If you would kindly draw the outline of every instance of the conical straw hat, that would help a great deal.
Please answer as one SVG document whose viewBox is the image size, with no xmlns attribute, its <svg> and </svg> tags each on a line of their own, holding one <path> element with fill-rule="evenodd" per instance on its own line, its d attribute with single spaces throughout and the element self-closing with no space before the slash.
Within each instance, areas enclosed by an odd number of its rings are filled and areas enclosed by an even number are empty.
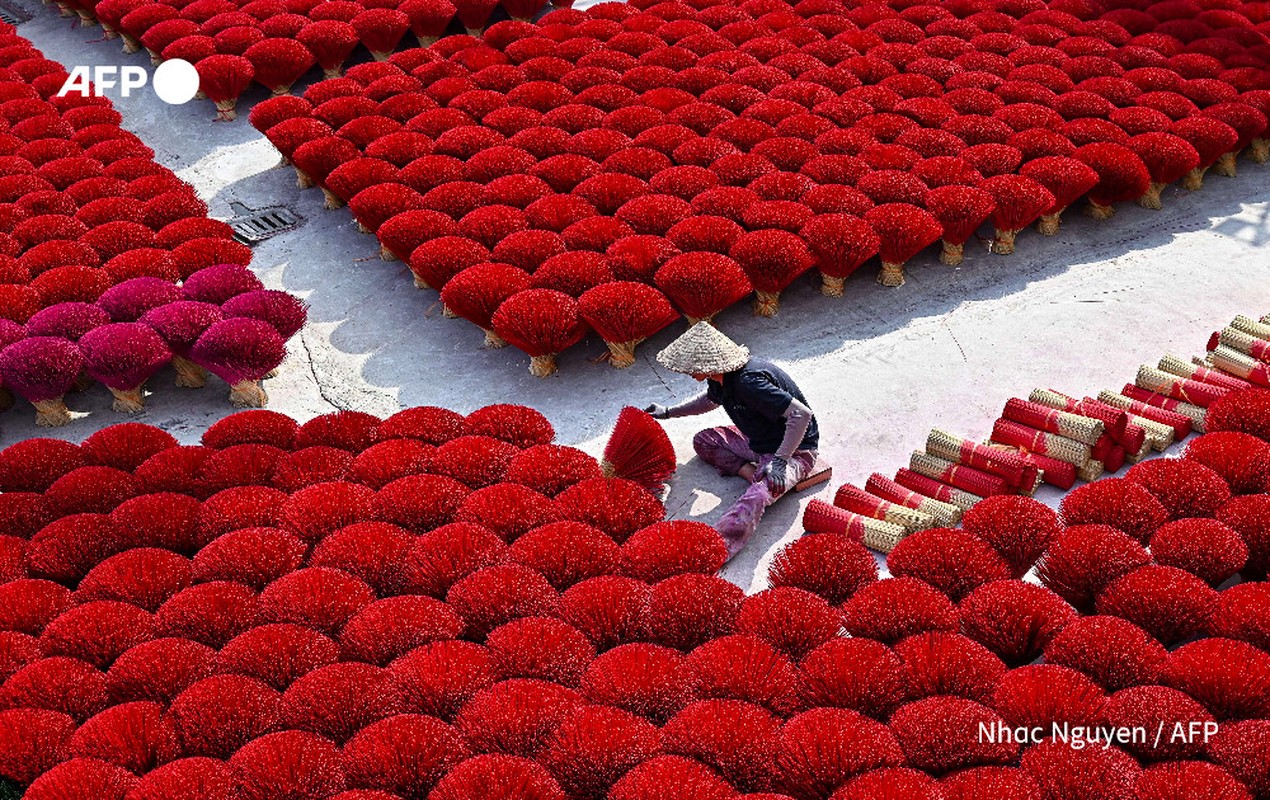
<svg viewBox="0 0 1270 800">
<path fill-rule="evenodd" d="M 722 374 L 740 369 L 749 359 L 749 348 L 734 342 L 707 322 L 699 322 L 661 351 L 656 358 L 667 369 L 686 374 Z"/>
</svg>

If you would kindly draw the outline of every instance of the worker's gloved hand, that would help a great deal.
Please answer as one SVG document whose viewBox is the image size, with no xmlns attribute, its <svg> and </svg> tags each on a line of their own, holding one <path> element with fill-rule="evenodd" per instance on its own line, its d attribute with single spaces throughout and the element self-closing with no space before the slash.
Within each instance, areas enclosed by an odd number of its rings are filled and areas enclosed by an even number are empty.
<svg viewBox="0 0 1270 800">
<path fill-rule="evenodd" d="M 788 488 L 788 462 L 780 456 L 774 456 L 766 465 L 763 476 L 768 487 L 774 496 L 781 496 Z"/>
<path fill-rule="evenodd" d="M 667 407 L 656 403 L 651 403 L 642 410 L 656 419 L 669 419 L 669 411 Z"/>
</svg>

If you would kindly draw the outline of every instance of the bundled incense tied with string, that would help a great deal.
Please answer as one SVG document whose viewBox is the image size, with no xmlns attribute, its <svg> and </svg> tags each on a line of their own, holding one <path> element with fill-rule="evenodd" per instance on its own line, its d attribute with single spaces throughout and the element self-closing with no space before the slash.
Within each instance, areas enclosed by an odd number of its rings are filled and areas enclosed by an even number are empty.
<svg viewBox="0 0 1270 800">
<path fill-rule="evenodd" d="M 878 473 L 873 473 L 866 482 L 866 491 L 892 503 L 928 514 L 941 526 L 952 527 L 958 525 L 962 516 L 962 508 L 915 492 Z"/>
<path fill-rule="evenodd" d="M 953 462 L 921 451 L 915 451 L 911 454 L 909 468 L 914 472 L 983 497 L 1008 494 L 1013 494 L 1012 490 L 1002 478 L 980 470 Z"/>
<path fill-rule="evenodd" d="M 1136 452 L 1141 449 L 1147 435 L 1143 427 L 1134 425 L 1125 411 L 1095 402 L 1087 403 L 1053 390 L 1037 389 L 1030 394 L 1030 401 L 1052 408 L 1102 421 L 1106 436 L 1127 451 Z M 1100 458 L 1096 452 L 1094 458 Z"/>
<path fill-rule="evenodd" d="M 832 504 L 849 512 L 866 516 L 902 526 L 909 533 L 934 527 L 938 524 L 931 514 L 891 502 L 849 484 L 843 484 L 836 493 Z"/>
<path fill-rule="evenodd" d="M 1095 410 L 1100 413 L 1123 412 L 1128 418 L 1126 441 L 1119 443 L 1131 454 L 1139 451 L 1144 454 L 1147 449 L 1162 451 L 1176 441 L 1176 431 L 1171 425 L 1131 413 L 1127 410 L 1090 397 L 1085 397 L 1079 402 L 1082 409 Z M 1133 432 L 1135 427 L 1143 431 L 1143 440 L 1136 450 L 1130 445 L 1138 438 Z"/>
<path fill-rule="evenodd" d="M 1077 477 L 1087 482 L 1091 482 L 1101 478 L 1105 471 L 1105 467 L 1103 462 L 1095 459 L 1092 459 L 1084 465 L 1077 469 Z"/>
<path fill-rule="evenodd" d="M 1022 459 L 1032 464 L 1040 470 L 1042 482 L 1066 491 L 1071 489 L 1076 479 L 1076 469 L 1074 465 L 1046 455 L 1012 448 L 1003 444 L 989 444 L 990 447 L 998 447 L 1017 454 Z"/>
<path fill-rule="evenodd" d="M 1056 434 L 1092 446 L 1104 432 L 1104 426 L 1101 421 L 1054 409 L 1013 397 L 1006 404 L 1002 416 L 1005 419 L 1050 433 Z"/>
<path fill-rule="evenodd" d="M 1119 445 L 1115 445 L 1110 451 L 1105 459 L 1102 459 L 1106 472 L 1114 473 L 1119 471 L 1130 458 L 1123 447 Z M 1139 452 L 1143 454 L 1149 453 L 1150 449 L 1149 445 L 1144 445 L 1143 450 Z M 1134 459 L 1141 460 L 1137 454 L 1134 454 Z"/>
<path fill-rule="evenodd" d="M 1229 393 L 1228 389 L 1186 379 L 1182 379 L 1146 365 L 1142 365 L 1137 374 L 1135 382 L 1138 387 L 1170 397 L 1205 409 L 1218 399 Z"/>
<path fill-rule="evenodd" d="M 1192 422 L 1190 417 L 1176 412 L 1166 410 L 1126 396 L 1109 391 L 1102 391 L 1098 397 L 1099 401 L 1116 408 L 1122 409 L 1150 421 L 1166 425 L 1173 428 L 1175 440 L 1184 439 L 1192 431 Z"/>
<path fill-rule="evenodd" d="M 930 432 L 926 444 L 926 451 L 932 455 L 989 473 L 1002 478 L 1013 493 L 1033 494 L 1040 483 L 1039 469 L 1013 453 L 1001 449 L 975 443 L 937 429 Z"/>
<path fill-rule="evenodd" d="M 1214 349 L 1219 345 L 1224 345 L 1250 356 L 1260 361 L 1270 363 L 1270 341 L 1258 337 L 1250 333 L 1228 326 L 1218 333 L 1214 333 L 1209 342 L 1209 349 Z"/>
<path fill-rule="evenodd" d="M 1177 399 L 1150 389 L 1133 384 L 1125 384 L 1121 393 L 1130 399 L 1139 401 L 1148 405 L 1181 414 L 1190 419 L 1192 428 L 1197 432 L 1204 433 L 1205 409 L 1192 403 Z"/>
<path fill-rule="evenodd" d="M 1196 381 L 1236 391 L 1252 387 L 1251 382 L 1218 370 L 1211 369 L 1201 364 L 1188 362 L 1178 357 L 1170 355 L 1166 355 L 1160 359 L 1157 367 L 1162 371 L 1182 378 Z"/>
<path fill-rule="evenodd" d="M 1259 362 L 1245 354 L 1220 344 L 1209 355 L 1210 361 L 1219 369 L 1248 381 L 1252 385 L 1270 388 L 1270 365 Z"/>
<path fill-rule="evenodd" d="M 1060 435 L 1044 431 L 1007 419 L 1000 419 L 995 423 L 991 437 L 993 441 L 1021 448 L 1030 452 L 1047 455 L 1079 468 L 1092 457 L 1091 446 Z"/>
<path fill-rule="evenodd" d="M 831 533 L 845 536 L 853 540 L 862 542 L 865 546 L 885 553 L 889 552 L 908 532 L 899 525 L 850 512 L 819 500 L 812 500 L 804 511 L 803 526 L 808 533 Z"/>
<path fill-rule="evenodd" d="M 1260 322 L 1243 315 L 1237 315 L 1232 321 L 1229 327 L 1256 337 L 1260 339 L 1270 341 L 1270 314 L 1262 318 Z"/>
<path fill-rule="evenodd" d="M 982 500 L 982 496 L 946 484 L 939 480 L 910 469 L 901 468 L 896 472 L 895 481 L 904 487 L 939 500 L 955 505 L 964 511 L 969 509 Z"/>
</svg>

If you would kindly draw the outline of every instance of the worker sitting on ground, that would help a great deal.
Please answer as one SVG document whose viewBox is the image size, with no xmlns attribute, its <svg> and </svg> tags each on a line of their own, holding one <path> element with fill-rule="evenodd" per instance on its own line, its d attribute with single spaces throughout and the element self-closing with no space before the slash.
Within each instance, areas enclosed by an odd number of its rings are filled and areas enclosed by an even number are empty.
<svg viewBox="0 0 1270 800">
<path fill-rule="evenodd" d="M 734 424 L 702 430 L 694 436 L 693 445 L 698 457 L 718 469 L 722 476 L 740 475 L 752 484 L 719 521 L 717 527 L 733 557 L 747 544 L 767 507 L 810 473 L 817 462 L 818 431 L 815 419 L 802 393 L 787 373 L 771 363 L 751 357 L 747 348 L 734 342 L 708 323 L 701 321 L 659 353 L 657 359 L 666 368 L 706 382 L 706 391 L 687 401 L 670 407 L 654 404 L 644 410 L 659 419 L 703 414 L 722 406 Z"/>
</svg>

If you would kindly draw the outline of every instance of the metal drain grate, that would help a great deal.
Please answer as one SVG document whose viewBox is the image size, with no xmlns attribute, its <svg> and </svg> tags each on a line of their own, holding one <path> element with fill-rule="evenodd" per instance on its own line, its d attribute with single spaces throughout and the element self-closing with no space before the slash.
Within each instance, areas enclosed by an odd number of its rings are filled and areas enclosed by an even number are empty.
<svg viewBox="0 0 1270 800">
<path fill-rule="evenodd" d="M 0 2 L 0 20 L 11 25 L 16 26 L 32 19 L 32 15 L 21 8 L 8 2 Z"/>
<path fill-rule="evenodd" d="M 275 206 L 258 209 L 252 209 L 238 202 L 231 202 L 231 209 L 238 215 L 227 222 L 234 231 L 235 238 L 245 244 L 252 245 L 295 228 L 304 222 L 303 218 L 286 207 Z"/>
</svg>

